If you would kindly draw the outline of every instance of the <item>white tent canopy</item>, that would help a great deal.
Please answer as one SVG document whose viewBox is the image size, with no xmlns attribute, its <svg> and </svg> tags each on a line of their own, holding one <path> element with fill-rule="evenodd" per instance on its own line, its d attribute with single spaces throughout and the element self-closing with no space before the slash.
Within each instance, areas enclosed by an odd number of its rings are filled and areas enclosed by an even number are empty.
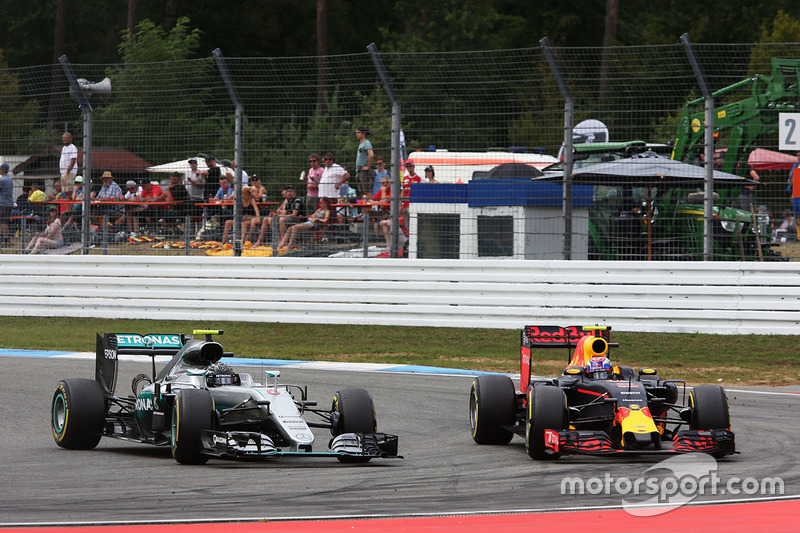
<svg viewBox="0 0 800 533">
<path fill-rule="evenodd" d="M 184 159 L 159 165 L 149 167 L 145 170 L 152 173 L 171 173 L 176 171 L 184 174 L 190 170 L 190 167 L 188 162 L 190 158 L 188 157 Z M 197 167 L 198 171 L 209 170 L 204 157 L 194 157 L 197 161 Z M 230 167 L 219 165 L 216 165 L 219 167 L 223 176 L 227 173 L 234 175 L 234 170 Z"/>
</svg>

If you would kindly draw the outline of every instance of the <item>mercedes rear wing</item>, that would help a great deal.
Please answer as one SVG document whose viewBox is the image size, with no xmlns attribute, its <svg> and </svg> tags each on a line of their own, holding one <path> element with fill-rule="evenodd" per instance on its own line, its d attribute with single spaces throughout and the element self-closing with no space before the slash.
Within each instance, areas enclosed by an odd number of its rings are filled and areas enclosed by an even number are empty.
<svg viewBox="0 0 800 533">
<path fill-rule="evenodd" d="M 119 355 L 146 355 L 153 358 L 153 365 L 155 356 L 162 355 L 173 356 L 179 352 L 189 338 L 182 334 L 164 334 L 156 333 L 143 335 L 134 333 L 105 333 L 101 336 L 99 332 L 96 336 L 96 358 L 95 379 L 101 386 L 106 396 L 113 396 L 115 389 L 117 377 Z"/>
</svg>

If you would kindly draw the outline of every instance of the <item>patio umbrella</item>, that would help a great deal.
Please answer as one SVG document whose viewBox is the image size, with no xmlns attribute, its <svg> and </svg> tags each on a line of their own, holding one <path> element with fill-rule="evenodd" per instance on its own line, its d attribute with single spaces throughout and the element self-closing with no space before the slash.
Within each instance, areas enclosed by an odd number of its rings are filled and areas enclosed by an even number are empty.
<svg viewBox="0 0 800 533">
<path fill-rule="evenodd" d="M 788 171 L 797 161 L 797 157 L 793 155 L 783 153 L 760 148 L 756 148 L 750 154 L 748 158 L 748 164 L 758 172 L 763 171 L 780 171 L 784 170 Z"/>
<path fill-rule="evenodd" d="M 668 185 L 675 186 L 697 184 L 704 181 L 706 173 L 705 168 L 655 155 L 642 155 L 589 166 L 575 170 L 572 175 L 573 183 L 596 184 L 624 184 L 639 183 L 643 185 Z M 715 182 L 732 185 L 737 184 L 756 183 L 749 179 L 720 171 L 714 169 L 713 178 Z M 554 177 L 561 178 L 564 174 Z"/>
<path fill-rule="evenodd" d="M 525 163 L 503 163 L 493 168 L 486 174 L 485 179 L 534 179 L 545 174 L 538 169 Z"/>
</svg>

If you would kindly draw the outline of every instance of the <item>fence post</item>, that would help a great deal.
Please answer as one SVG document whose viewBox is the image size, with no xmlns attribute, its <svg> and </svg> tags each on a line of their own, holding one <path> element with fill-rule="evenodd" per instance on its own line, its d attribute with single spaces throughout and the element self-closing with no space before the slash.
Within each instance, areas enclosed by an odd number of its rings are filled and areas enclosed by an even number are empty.
<svg viewBox="0 0 800 533">
<path fill-rule="evenodd" d="M 562 210 L 564 225 L 563 248 L 563 260 L 572 260 L 572 216 L 573 184 L 572 180 L 573 160 L 573 138 L 574 104 L 569 90 L 557 64 L 548 38 L 544 37 L 539 41 L 565 103 L 564 120 L 564 169 L 562 199 Z"/>
<path fill-rule="evenodd" d="M 704 135 L 705 183 L 704 192 L 705 196 L 704 203 L 704 260 L 709 261 L 713 260 L 713 194 L 714 190 L 713 177 L 713 159 L 715 147 L 714 140 L 714 98 L 707 85 L 705 77 L 695 55 L 689 36 L 686 32 L 679 38 L 685 47 L 688 58 L 704 98 L 705 126 Z"/>
<path fill-rule="evenodd" d="M 242 208 L 242 179 L 241 170 L 243 166 L 243 107 L 237 91 L 229 72 L 220 48 L 217 48 L 212 52 L 223 80 L 226 86 L 231 100 L 235 107 L 235 152 L 234 159 L 235 163 L 234 176 L 234 205 L 233 214 L 234 218 L 233 237 L 233 256 L 241 256 L 243 246 L 241 230 Z"/>
<path fill-rule="evenodd" d="M 83 174 L 84 178 L 82 202 L 81 232 L 82 244 L 82 255 L 88 255 L 91 238 L 90 232 L 91 224 L 91 208 L 92 174 L 91 169 L 93 111 L 88 98 L 78 82 L 71 65 L 66 55 L 61 55 L 59 59 L 70 86 L 73 97 L 77 100 L 79 106 L 83 112 L 84 118 L 83 145 Z"/>
<path fill-rule="evenodd" d="M 400 142 L 401 120 L 401 106 L 392 85 L 391 79 L 374 42 L 367 47 L 385 92 L 390 101 L 392 109 L 391 156 L 391 178 L 392 182 L 391 211 L 391 225 L 390 256 L 394 258 L 398 257 L 400 201 L 400 196 L 402 189 L 400 174 Z M 365 244 L 364 258 L 369 254 Z M 405 223 L 408 228 L 411 221 L 406 219 Z"/>
</svg>

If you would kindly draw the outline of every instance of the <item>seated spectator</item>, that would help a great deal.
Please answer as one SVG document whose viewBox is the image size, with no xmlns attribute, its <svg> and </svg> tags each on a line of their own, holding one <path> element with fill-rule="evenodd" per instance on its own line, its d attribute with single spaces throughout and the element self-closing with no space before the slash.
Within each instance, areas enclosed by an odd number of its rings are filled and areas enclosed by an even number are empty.
<svg viewBox="0 0 800 533">
<path fill-rule="evenodd" d="M 299 233 L 314 230 L 319 230 L 323 229 L 330 219 L 331 212 L 328 198 L 324 197 L 320 197 L 318 207 L 312 215 L 308 216 L 308 220 L 304 222 L 296 224 L 288 229 L 279 243 L 278 250 L 286 250 L 293 245 L 296 238 Z"/>
<path fill-rule="evenodd" d="M 267 192 L 265 188 L 261 182 L 261 178 L 257 174 L 253 174 L 249 179 L 249 185 L 251 188 L 251 192 L 256 201 L 264 203 L 268 201 L 268 197 Z"/>
<path fill-rule="evenodd" d="M 47 199 L 46 195 L 41 184 L 37 182 L 32 182 L 31 187 L 31 191 L 27 201 L 34 203 L 38 203 L 45 202 Z"/>
<path fill-rule="evenodd" d="M 47 195 L 47 201 L 50 202 L 66 200 L 68 199 L 67 195 L 62 189 L 62 185 L 60 180 L 54 180 L 54 189 L 53 193 Z M 59 214 L 62 214 L 70 209 L 68 204 L 59 204 Z"/>
<path fill-rule="evenodd" d="M 157 182 L 145 181 L 142 186 L 142 199 L 145 203 L 145 208 L 142 214 L 151 231 L 156 228 L 156 222 L 163 218 L 165 211 L 164 206 L 150 204 L 147 202 L 161 202 L 167 200 L 167 194 L 160 186 Z"/>
<path fill-rule="evenodd" d="M 91 199 L 103 203 L 107 205 L 97 205 L 93 207 L 92 212 L 98 216 L 111 219 L 107 222 L 115 224 L 124 220 L 125 210 L 125 206 L 121 203 L 123 196 L 122 190 L 114 180 L 111 171 L 104 171 L 101 177 L 102 185 L 99 191 L 90 193 Z"/>
<path fill-rule="evenodd" d="M 251 187 L 243 187 L 241 196 L 242 202 L 242 241 L 247 242 L 251 232 L 255 234 L 256 229 L 261 223 L 259 209 L 255 197 L 253 196 Z M 233 228 L 234 219 L 230 219 L 225 222 L 223 235 L 220 246 L 224 246 L 227 241 L 229 234 Z"/>
<path fill-rule="evenodd" d="M 58 208 L 55 206 L 51 206 L 48 210 L 48 218 L 47 225 L 43 232 L 34 234 L 32 239 L 26 248 L 26 253 L 39 253 L 39 250 L 45 248 L 58 248 L 64 245 L 64 241 L 61 229 L 61 221 L 58 215 Z"/>
<path fill-rule="evenodd" d="M 258 238 L 252 247 L 257 247 L 262 245 L 268 229 L 271 230 L 273 226 L 273 219 L 277 217 L 279 228 L 279 239 L 282 239 L 289 227 L 297 222 L 303 211 L 304 200 L 297 197 L 293 186 L 289 185 L 281 192 L 284 199 L 278 209 L 263 218 Z"/>
<path fill-rule="evenodd" d="M 128 205 L 124 216 L 119 222 L 125 221 L 129 233 L 131 237 L 138 237 L 140 228 L 140 222 L 139 215 L 147 207 L 142 203 L 143 199 L 143 189 L 135 181 L 129 180 L 126 184 L 126 192 L 123 197 L 125 201 L 130 202 L 135 205 Z"/>
<path fill-rule="evenodd" d="M 65 212 L 66 222 L 62 225 L 65 227 L 74 224 L 81 220 L 82 211 L 83 206 L 82 203 L 73 203 L 71 210 Z M 82 175 L 77 175 L 74 179 L 74 188 L 71 194 L 71 199 L 75 202 L 81 202 L 83 198 L 83 185 L 84 179 Z"/>
<path fill-rule="evenodd" d="M 234 190 L 226 176 L 221 176 L 219 179 L 219 187 L 215 195 L 209 198 L 209 202 L 222 204 L 222 203 L 233 200 L 234 196 Z M 222 205 L 218 207 L 215 206 L 207 207 L 205 213 L 206 218 L 211 218 L 218 217 L 226 219 L 232 217 L 232 211 L 229 206 Z"/>
</svg>

